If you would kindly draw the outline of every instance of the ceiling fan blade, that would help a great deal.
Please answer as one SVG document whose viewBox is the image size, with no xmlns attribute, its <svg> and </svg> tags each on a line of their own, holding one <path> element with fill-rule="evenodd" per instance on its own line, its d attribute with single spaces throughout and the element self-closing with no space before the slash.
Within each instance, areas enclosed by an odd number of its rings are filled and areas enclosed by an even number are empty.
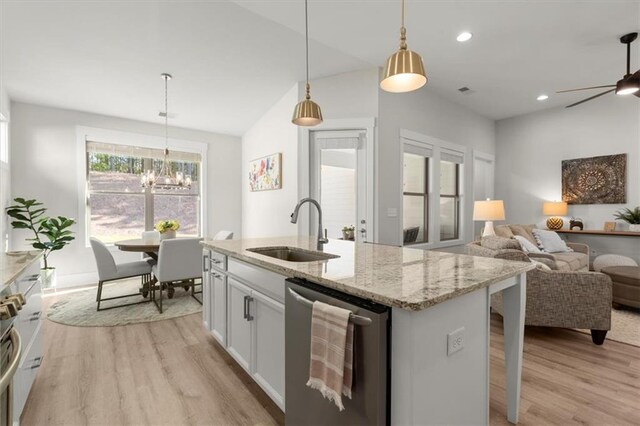
<svg viewBox="0 0 640 426">
<path fill-rule="evenodd" d="M 615 91 L 615 88 L 614 88 L 598 94 L 580 101 L 570 105 L 569 105 L 564 108 L 570 108 L 586 102 L 594 99 L 609 93 Z"/>
<path fill-rule="evenodd" d="M 597 86 L 582 88 L 573 89 L 557 91 L 556 93 L 565 93 L 578 91 L 587 90 L 597 89 L 604 88 L 616 87 L 616 85 L 614 84 L 612 85 L 607 85 Z"/>
</svg>

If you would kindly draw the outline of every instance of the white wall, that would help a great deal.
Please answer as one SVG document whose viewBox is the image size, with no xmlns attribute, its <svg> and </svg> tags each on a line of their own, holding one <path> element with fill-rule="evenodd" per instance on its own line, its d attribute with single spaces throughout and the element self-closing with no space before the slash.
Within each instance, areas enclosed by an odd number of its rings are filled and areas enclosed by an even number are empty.
<svg viewBox="0 0 640 426">
<path fill-rule="evenodd" d="M 624 98 L 611 95 L 606 96 L 570 109 L 556 108 L 497 122 L 496 193 L 496 197 L 505 199 L 507 223 L 535 223 L 540 227 L 545 227 L 545 218 L 541 213 L 543 201 L 561 199 L 561 160 L 624 153 L 628 154 L 627 175 L 627 204 L 583 205 L 569 205 L 568 216 L 583 218 L 587 229 L 603 229 L 604 221 L 613 221 L 613 213 L 623 207 L 634 207 L 640 205 L 640 101 L 634 96 Z M 580 237 L 581 242 L 587 242 L 597 254 L 606 253 L 624 254 L 640 260 L 640 238 L 622 237 L 595 237 Z M 620 223 L 617 229 L 626 229 L 626 225 Z"/>
<path fill-rule="evenodd" d="M 290 223 L 290 215 L 297 202 L 298 194 L 298 175 L 297 171 L 298 141 L 298 129 L 290 122 L 293 110 L 298 101 L 298 85 L 296 84 L 253 125 L 242 137 L 242 176 L 240 189 L 242 196 L 242 221 L 243 235 L 248 238 L 255 237 L 292 235 L 296 234 L 296 226 Z M 282 189 L 269 191 L 250 192 L 248 177 L 250 161 L 266 156 L 274 153 L 282 153 Z"/>
<path fill-rule="evenodd" d="M 8 243 L 10 228 L 8 216 L 4 214 L 5 208 L 8 206 L 11 199 L 11 190 L 10 161 L 4 161 L 0 160 L 0 252 L 4 252 L 8 247 Z M 5 90 L 1 77 L 0 78 L 0 114 L 5 121 L 4 123 L 0 124 L 0 132 L 4 132 L 0 137 L 3 141 L 0 144 L 0 151 L 6 149 L 6 152 L 10 153 L 10 133 L 8 127 L 8 122 L 10 119 L 10 103 L 9 98 Z"/>
<path fill-rule="evenodd" d="M 14 197 L 37 198 L 49 209 L 48 213 L 76 218 L 85 213 L 78 210 L 78 184 L 76 126 L 83 126 L 163 137 L 165 128 L 161 125 L 87 113 L 20 103 L 11 103 L 12 116 L 11 127 L 12 142 L 11 161 L 12 193 Z M 171 138 L 208 143 L 207 222 L 209 236 L 222 229 L 232 230 L 238 237 L 241 232 L 241 203 L 239 177 L 240 173 L 241 145 L 239 138 L 178 128 L 170 128 Z M 57 267 L 60 283 L 75 282 L 82 284 L 96 273 L 92 250 L 84 245 L 85 237 L 83 229 L 76 229 L 77 239 L 68 247 L 51 255 L 51 264 Z M 26 234 L 22 231 L 12 231 L 12 249 L 24 249 L 28 247 L 24 240 Z M 120 258 L 128 258 L 118 251 L 113 253 Z"/>
<path fill-rule="evenodd" d="M 400 149 L 400 129 L 408 130 L 464 146 L 470 151 L 476 149 L 488 154 L 493 154 L 495 149 L 495 124 L 493 120 L 484 117 L 462 106 L 447 100 L 430 90 L 428 86 L 415 92 L 400 94 L 389 93 L 379 90 L 378 162 L 378 216 L 379 243 L 401 245 L 401 209 L 399 192 L 402 164 Z M 473 232 L 471 224 L 472 210 L 471 196 L 473 189 L 471 179 L 467 179 L 465 187 L 465 196 L 469 198 L 464 214 L 465 229 L 464 240 L 471 240 Z M 388 217 L 388 208 L 397 209 L 398 217 Z M 471 155 L 466 155 L 467 166 L 471 167 Z"/>
</svg>

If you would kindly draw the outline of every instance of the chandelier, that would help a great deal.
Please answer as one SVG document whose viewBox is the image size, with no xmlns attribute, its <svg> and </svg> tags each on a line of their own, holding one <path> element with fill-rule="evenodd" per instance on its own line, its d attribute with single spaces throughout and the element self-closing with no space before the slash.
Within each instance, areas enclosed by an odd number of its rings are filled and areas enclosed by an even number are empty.
<svg viewBox="0 0 640 426">
<path fill-rule="evenodd" d="M 171 172 L 171 163 L 169 159 L 168 138 L 168 82 L 172 77 L 170 74 L 164 73 L 160 76 L 164 79 L 165 85 L 165 109 L 164 113 L 165 123 L 165 147 L 162 165 L 157 176 L 153 168 L 144 172 L 141 177 L 141 185 L 143 188 L 172 190 L 187 190 L 191 188 L 192 182 L 190 175 L 185 177 L 182 172 L 176 172 L 174 177 Z"/>
</svg>

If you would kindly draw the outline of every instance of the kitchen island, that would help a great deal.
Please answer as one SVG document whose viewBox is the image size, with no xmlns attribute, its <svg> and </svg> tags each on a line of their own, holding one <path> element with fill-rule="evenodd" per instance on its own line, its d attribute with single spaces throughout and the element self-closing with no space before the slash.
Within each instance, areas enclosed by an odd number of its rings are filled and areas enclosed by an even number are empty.
<svg viewBox="0 0 640 426">
<path fill-rule="evenodd" d="M 301 278 L 325 287 L 391 307 L 392 316 L 390 366 L 390 420 L 392 424 L 489 424 L 489 319 L 491 294 L 502 291 L 505 302 L 504 329 L 508 420 L 517 423 L 521 375 L 526 283 L 526 272 L 535 266 L 528 263 L 388 246 L 332 240 L 324 246 L 324 253 L 336 256 L 326 260 L 294 262 L 274 258 L 249 250 L 262 247 L 286 247 L 304 252 L 315 252 L 317 240 L 313 237 L 280 237 L 276 238 L 211 241 L 203 241 L 212 269 L 217 265 L 229 276 L 221 284 L 229 287 L 229 294 L 224 287 L 216 292 L 214 285 L 211 300 L 224 294 L 228 307 L 232 309 L 234 288 L 246 291 L 244 318 L 247 318 L 246 298 L 270 296 L 269 306 L 276 307 L 273 312 L 284 310 L 284 278 Z M 245 360 L 249 357 L 255 361 L 256 347 L 245 348 L 244 352 L 253 355 L 241 356 L 242 346 L 232 342 L 232 312 L 226 312 L 224 324 L 220 327 L 210 324 L 214 335 L 247 371 L 256 370 L 260 365 Z M 253 377 L 282 408 L 285 391 L 272 392 L 281 385 L 276 378 L 268 380 L 266 371 Z M 205 322 L 221 324 L 219 309 L 205 315 Z M 277 329 L 273 340 L 277 346 L 285 338 Z M 259 282 L 259 286 L 242 287 L 250 281 Z M 223 273 L 216 273 L 217 278 L 225 278 Z M 275 347 L 268 352 L 280 353 Z"/>
</svg>

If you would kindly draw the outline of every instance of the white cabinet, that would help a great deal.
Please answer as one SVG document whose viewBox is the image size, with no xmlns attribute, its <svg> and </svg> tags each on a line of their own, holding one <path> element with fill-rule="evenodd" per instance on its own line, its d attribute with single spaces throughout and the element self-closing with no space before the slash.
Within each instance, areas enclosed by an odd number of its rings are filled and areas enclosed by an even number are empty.
<svg viewBox="0 0 640 426">
<path fill-rule="evenodd" d="M 212 269 L 210 276 L 210 287 L 211 291 L 210 295 L 211 299 L 211 325 L 210 329 L 213 335 L 223 347 L 227 345 L 227 275 Z"/>
<path fill-rule="evenodd" d="M 280 407 L 284 407 L 285 352 L 284 329 L 284 305 L 253 290 L 252 295 L 255 303 L 250 306 L 250 312 L 254 315 L 252 335 L 253 357 L 253 377 L 265 391 Z"/>
<path fill-rule="evenodd" d="M 248 287 L 229 277 L 228 282 L 228 303 L 227 307 L 228 329 L 228 343 L 227 350 L 245 370 L 251 373 L 252 321 L 253 317 L 248 315 L 250 307 L 252 290 Z"/>
<path fill-rule="evenodd" d="M 210 271 L 210 257 L 209 250 L 203 250 L 202 267 L 203 265 L 202 282 L 202 306 L 203 324 L 207 330 L 211 331 L 211 315 L 212 311 L 211 294 Z"/>
</svg>

